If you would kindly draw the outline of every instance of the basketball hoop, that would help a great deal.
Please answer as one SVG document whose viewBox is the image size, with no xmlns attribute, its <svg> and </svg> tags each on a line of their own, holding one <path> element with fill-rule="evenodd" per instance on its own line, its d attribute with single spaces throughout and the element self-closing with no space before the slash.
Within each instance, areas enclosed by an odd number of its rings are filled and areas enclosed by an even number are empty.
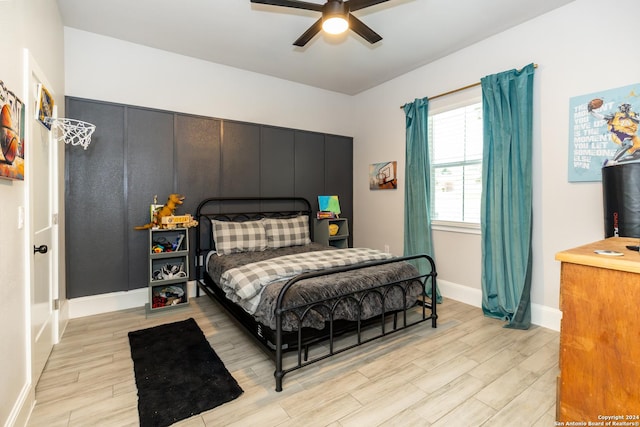
<svg viewBox="0 0 640 427">
<path fill-rule="evenodd" d="M 95 130 L 96 126 L 90 123 L 79 120 L 66 118 L 59 118 L 47 117 L 45 120 L 46 123 L 51 124 L 54 135 L 57 140 L 62 141 L 73 146 L 81 145 L 86 150 L 88 147 L 91 140 L 91 135 Z"/>
</svg>

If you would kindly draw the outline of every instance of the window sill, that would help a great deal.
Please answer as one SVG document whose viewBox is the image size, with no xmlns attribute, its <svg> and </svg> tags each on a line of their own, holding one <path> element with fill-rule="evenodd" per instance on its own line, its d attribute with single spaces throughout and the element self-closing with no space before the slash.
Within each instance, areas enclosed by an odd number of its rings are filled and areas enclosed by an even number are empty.
<svg viewBox="0 0 640 427">
<path fill-rule="evenodd" d="M 471 234 L 475 234 L 480 235 L 481 233 L 480 224 L 478 223 L 454 222 L 452 221 L 432 221 L 432 230 L 460 233 Z"/>
</svg>

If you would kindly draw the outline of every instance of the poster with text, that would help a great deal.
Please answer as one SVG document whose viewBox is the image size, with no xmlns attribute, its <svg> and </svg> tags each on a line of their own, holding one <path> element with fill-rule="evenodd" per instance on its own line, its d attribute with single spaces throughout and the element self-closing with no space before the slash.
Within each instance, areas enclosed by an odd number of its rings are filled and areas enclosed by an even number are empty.
<svg viewBox="0 0 640 427">
<path fill-rule="evenodd" d="M 640 137 L 638 133 L 638 125 L 640 121 L 640 83 L 627 86 L 570 98 L 569 137 L 569 182 L 594 181 L 601 181 L 602 177 L 601 168 L 623 163 L 640 162 Z"/>
</svg>

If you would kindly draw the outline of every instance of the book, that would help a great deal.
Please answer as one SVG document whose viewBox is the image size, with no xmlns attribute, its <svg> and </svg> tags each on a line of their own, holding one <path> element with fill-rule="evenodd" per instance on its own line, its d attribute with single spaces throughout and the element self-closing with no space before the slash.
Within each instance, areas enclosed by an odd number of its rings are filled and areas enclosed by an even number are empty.
<svg viewBox="0 0 640 427">
<path fill-rule="evenodd" d="M 337 216 L 334 212 L 326 211 L 318 211 L 317 214 L 317 219 L 333 219 L 337 218 Z"/>
</svg>

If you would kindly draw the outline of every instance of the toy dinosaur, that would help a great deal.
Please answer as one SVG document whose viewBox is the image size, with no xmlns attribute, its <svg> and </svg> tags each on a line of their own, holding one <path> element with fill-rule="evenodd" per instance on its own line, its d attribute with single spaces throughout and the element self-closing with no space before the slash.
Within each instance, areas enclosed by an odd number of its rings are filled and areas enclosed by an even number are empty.
<svg viewBox="0 0 640 427">
<path fill-rule="evenodd" d="M 139 230 L 143 230 L 153 228 L 157 228 L 162 226 L 162 218 L 173 215 L 177 206 L 183 204 L 185 197 L 179 194 L 170 194 L 166 203 L 159 209 L 155 212 L 153 218 L 151 222 L 142 226 L 137 226 L 133 229 Z"/>
</svg>

